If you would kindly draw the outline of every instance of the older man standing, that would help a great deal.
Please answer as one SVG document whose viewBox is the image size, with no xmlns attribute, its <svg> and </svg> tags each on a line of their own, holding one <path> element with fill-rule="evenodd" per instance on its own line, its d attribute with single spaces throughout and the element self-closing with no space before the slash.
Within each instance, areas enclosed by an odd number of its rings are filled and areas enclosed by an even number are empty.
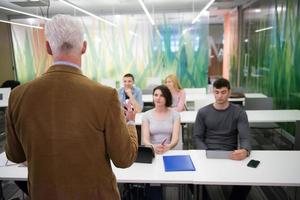
<svg viewBox="0 0 300 200">
<path fill-rule="evenodd" d="M 118 167 L 124 168 L 130 166 L 136 158 L 137 144 L 136 130 L 134 124 L 135 113 L 130 108 L 126 113 L 126 120 L 120 106 L 117 91 L 111 88 L 103 86 L 82 75 L 81 68 L 81 56 L 85 53 L 87 44 L 83 39 L 83 30 L 79 23 L 72 16 L 58 15 L 46 24 L 45 29 L 47 51 L 53 58 L 54 63 L 44 75 L 13 90 L 10 97 L 7 115 L 7 135 L 6 154 L 9 160 L 18 163 L 28 161 L 28 182 L 30 199 L 56 200 L 77 199 L 120 199 L 115 176 L 112 171 L 110 160 Z"/>
</svg>

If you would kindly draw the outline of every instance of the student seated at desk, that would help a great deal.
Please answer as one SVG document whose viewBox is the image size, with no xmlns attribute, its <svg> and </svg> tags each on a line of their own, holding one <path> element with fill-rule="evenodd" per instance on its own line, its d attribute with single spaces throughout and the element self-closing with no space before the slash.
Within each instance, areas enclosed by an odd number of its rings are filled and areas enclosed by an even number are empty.
<svg viewBox="0 0 300 200">
<path fill-rule="evenodd" d="M 145 145 L 152 145 L 154 148 L 156 154 L 162 154 L 169 150 L 173 148 L 177 145 L 179 137 L 180 125 L 180 114 L 176 111 L 172 110 L 170 107 L 172 104 L 172 97 L 171 93 L 167 87 L 163 85 L 159 85 L 153 89 L 153 96 L 154 108 L 148 111 L 143 115 L 142 124 L 142 143 Z"/>
<path fill-rule="evenodd" d="M 165 79 L 165 84 L 168 88 L 170 91 L 172 95 L 172 106 L 171 104 L 172 109 L 173 109 L 179 112 L 186 110 L 185 107 L 186 94 L 184 90 L 181 86 L 178 79 L 177 78 L 174 74 L 169 74 Z"/>
<path fill-rule="evenodd" d="M 250 130 L 246 112 L 238 106 L 233 104 L 228 101 L 231 92 L 230 89 L 230 84 L 228 80 L 223 78 L 216 80 L 213 84 L 213 91 L 215 99 L 214 103 L 204 107 L 198 111 L 194 128 L 194 138 L 193 140 L 197 149 L 212 150 L 224 150 L 233 151 L 229 159 L 238 160 L 243 160 L 248 156 L 251 149 L 250 140 Z M 249 186 L 234 186 L 229 199 L 232 200 L 241 200 L 246 199 L 251 187 Z"/>
<path fill-rule="evenodd" d="M 134 77 L 132 74 L 128 73 L 123 76 L 123 87 L 121 87 L 118 91 L 119 99 L 122 105 L 126 102 L 126 100 L 130 101 L 130 102 L 133 106 L 133 107 L 136 112 L 141 112 L 143 108 L 142 93 L 139 87 L 134 86 Z"/>
</svg>

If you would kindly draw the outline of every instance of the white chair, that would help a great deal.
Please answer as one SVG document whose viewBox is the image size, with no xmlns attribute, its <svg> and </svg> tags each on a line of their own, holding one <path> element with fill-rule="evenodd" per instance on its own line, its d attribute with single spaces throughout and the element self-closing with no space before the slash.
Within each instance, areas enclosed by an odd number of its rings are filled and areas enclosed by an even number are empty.
<svg viewBox="0 0 300 200">
<path fill-rule="evenodd" d="M 8 105 L 8 101 L 11 90 L 11 88 L 0 88 L 0 107 L 7 107 Z"/>
<path fill-rule="evenodd" d="M 116 81 L 112 79 L 103 79 L 102 81 L 101 79 L 101 84 L 112 87 L 112 88 L 116 88 Z"/>
<path fill-rule="evenodd" d="M 182 128 L 183 128 L 181 125 L 180 129 L 178 142 L 177 145 L 171 150 L 183 150 L 183 143 L 182 136 L 183 138 L 182 133 Z"/>
<path fill-rule="evenodd" d="M 154 87 L 162 84 L 161 78 L 157 77 L 148 77 L 146 83 L 146 88 L 151 88 L 151 87 L 155 88 Z"/>
<path fill-rule="evenodd" d="M 201 94 L 199 95 L 203 94 L 206 94 L 206 88 L 186 88 L 184 89 L 186 94 L 186 95 L 195 94 Z"/>
<path fill-rule="evenodd" d="M 245 110 L 272 110 L 273 108 L 273 101 L 272 97 L 268 97 L 266 98 L 245 98 Z M 249 125 L 251 129 L 272 130 L 279 130 L 280 135 L 282 135 L 282 131 L 280 126 L 276 123 L 270 122 L 269 123 L 265 122 L 266 123 L 249 123 Z M 267 132 L 264 133 L 264 134 L 265 135 Z"/>
<path fill-rule="evenodd" d="M 203 99 L 194 101 L 194 110 L 196 111 L 212 103 L 214 103 L 214 98 L 207 98 Z"/>
</svg>

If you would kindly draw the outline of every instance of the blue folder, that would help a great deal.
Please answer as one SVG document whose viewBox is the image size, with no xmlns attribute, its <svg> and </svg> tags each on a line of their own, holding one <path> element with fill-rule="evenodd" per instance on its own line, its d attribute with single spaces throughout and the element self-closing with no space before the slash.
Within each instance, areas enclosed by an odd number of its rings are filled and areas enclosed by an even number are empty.
<svg viewBox="0 0 300 200">
<path fill-rule="evenodd" d="M 191 158 L 190 155 L 176 155 L 172 156 L 163 156 L 164 165 L 165 169 L 166 172 L 177 171 L 195 171 L 195 168 Z"/>
</svg>

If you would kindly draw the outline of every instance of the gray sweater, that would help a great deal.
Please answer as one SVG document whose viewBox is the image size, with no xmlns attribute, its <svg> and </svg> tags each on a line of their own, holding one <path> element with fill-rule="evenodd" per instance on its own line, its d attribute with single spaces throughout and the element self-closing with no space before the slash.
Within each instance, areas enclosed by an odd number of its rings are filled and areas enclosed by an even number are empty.
<svg viewBox="0 0 300 200">
<path fill-rule="evenodd" d="M 198 111 L 195 123 L 194 130 L 194 144 L 197 149 L 224 150 L 234 150 L 240 148 L 244 149 L 251 150 L 250 139 L 250 132 L 248 120 L 246 112 L 239 106 L 230 103 L 229 107 L 224 110 L 218 110 L 213 107 L 213 104 L 204 107 Z"/>
</svg>

